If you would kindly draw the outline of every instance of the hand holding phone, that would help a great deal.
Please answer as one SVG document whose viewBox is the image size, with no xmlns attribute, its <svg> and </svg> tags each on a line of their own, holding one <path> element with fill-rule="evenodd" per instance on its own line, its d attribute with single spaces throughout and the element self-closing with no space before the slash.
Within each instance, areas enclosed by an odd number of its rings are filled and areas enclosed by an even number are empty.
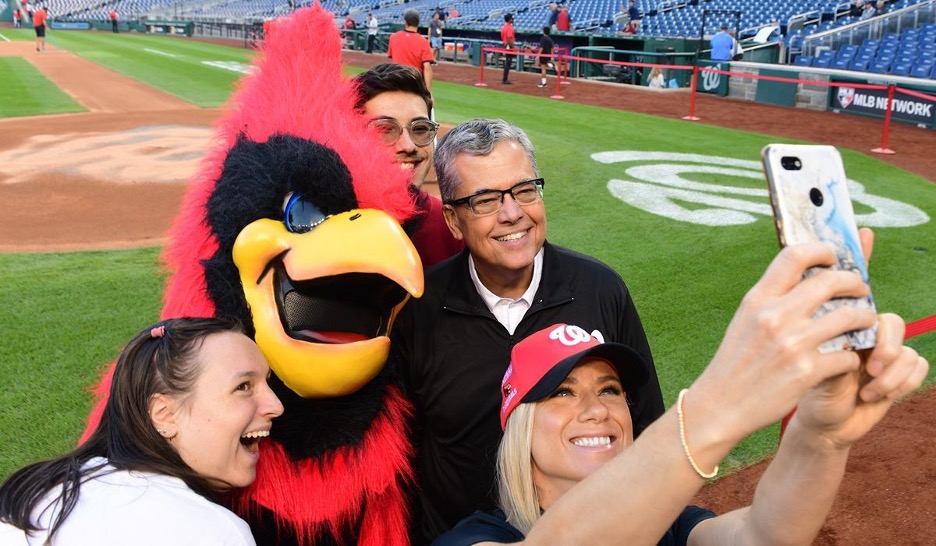
<svg viewBox="0 0 936 546">
<path fill-rule="evenodd" d="M 830 146 L 770 144 L 761 151 L 780 246 L 818 241 L 824 243 L 833 250 L 837 258 L 836 269 L 854 271 L 870 286 L 866 262 L 862 251 L 852 206 L 847 189 L 847 181 L 841 157 L 836 148 Z M 820 346 L 820 352 L 830 352 L 845 349 L 867 349 L 876 344 L 876 326 L 871 329 L 852 331 L 828 341 Z M 836 298 L 822 305 L 815 315 L 820 316 L 842 305 L 848 305 L 875 310 L 873 298 L 870 293 L 866 298 Z M 805 277 L 816 273 L 814 268 L 806 272 Z"/>
</svg>

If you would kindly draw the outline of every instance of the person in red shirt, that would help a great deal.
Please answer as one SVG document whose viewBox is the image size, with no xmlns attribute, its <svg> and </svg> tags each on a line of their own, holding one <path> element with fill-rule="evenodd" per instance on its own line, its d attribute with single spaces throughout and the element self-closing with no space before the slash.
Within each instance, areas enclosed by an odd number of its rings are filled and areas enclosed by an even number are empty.
<svg viewBox="0 0 936 546">
<path fill-rule="evenodd" d="M 45 52 L 45 37 L 47 17 L 46 9 L 42 6 L 39 6 L 33 14 L 33 25 L 36 35 L 36 50 Z"/>
<path fill-rule="evenodd" d="M 109 15 L 110 20 L 112 24 L 112 33 L 119 33 L 118 24 L 119 17 L 116 9 L 111 9 Z"/>
<path fill-rule="evenodd" d="M 504 15 L 504 24 L 500 32 L 503 47 L 507 49 L 515 49 L 515 33 L 512 23 L 513 19 L 513 15 L 509 13 Z M 504 54 L 504 66 L 502 80 L 502 84 L 509 85 L 513 83 L 508 78 L 511 65 L 515 56 L 508 54 Z"/>
<path fill-rule="evenodd" d="M 21 13 L 19 9 L 15 9 L 13 13 L 14 27 L 17 28 L 21 28 L 21 21 L 22 17 Z"/>
<path fill-rule="evenodd" d="M 569 31 L 571 27 L 571 19 L 568 12 L 568 8 L 566 5 L 562 5 L 558 14 L 557 19 L 556 25 L 558 31 Z"/>
<path fill-rule="evenodd" d="M 431 90 L 433 71 L 433 66 L 436 62 L 435 57 L 426 38 L 418 33 L 418 29 L 420 17 L 417 11 L 411 9 L 404 13 L 405 28 L 391 35 L 389 39 L 387 54 L 393 63 L 414 67 L 421 72 L 427 89 Z"/>
<path fill-rule="evenodd" d="M 434 138 L 439 127 L 428 118 L 432 107 L 432 98 L 418 71 L 412 67 L 386 63 L 374 67 L 354 77 L 358 94 L 355 108 L 367 117 L 371 126 L 378 130 L 394 161 L 403 168 L 411 170 L 410 186 L 417 205 L 417 215 L 404 226 L 418 252 L 425 269 L 458 253 L 464 248 L 462 241 L 455 239 L 444 220 L 442 203 L 439 198 L 425 191 L 422 186 L 431 168 L 434 148 Z"/>
</svg>

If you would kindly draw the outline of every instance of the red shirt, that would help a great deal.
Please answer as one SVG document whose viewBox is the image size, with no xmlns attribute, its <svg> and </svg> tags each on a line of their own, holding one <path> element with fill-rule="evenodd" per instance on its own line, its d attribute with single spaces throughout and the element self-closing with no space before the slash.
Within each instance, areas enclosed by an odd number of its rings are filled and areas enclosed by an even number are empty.
<svg viewBox="0 0 936 546">
<path fill-rule="evenodd" d="M 404 30 L 400 30 L 390 36 L 387 53 L 392 62 L 417 68 L 422 73 L 424 69 L 424 62 L 434 63 L 435 59 L 434 55 L 426 38 L 418 33 Z"/>
<path fill-rule="evenodd" d="M 564 9 L 559 11 L 556 24 L 557 30 L 562 31 L 570 31 L 570 18 L 567 10 Z"/>
<path fill-rule="evenodd" d="M 509 47 L 513 47 L 515 42 L 515 36 L 514 29 L 512 23 L 505 22 L 501 30 L 501 38 L 504 45 Z"/>
<path fill-rule="evenodd" d="M 465 243 L 454 238 L 445 221 L 442 211 L 442 203 L 440 198 L 420 190 L 426 199 L 426 210 L 419 212 L 426 215 L 423 222 L 411 237 L 413 243 L 421 259 L 424 270 L 462 251 Z"/>
<path fill-rule="evenodd" d="M 46 12 L 44 8 L 39 8 L 41 9 L 36 10 L 33 16 L 33 26 L 36 27 L 40 26 L 44 26 L 47 18 Z"/>
</svg>

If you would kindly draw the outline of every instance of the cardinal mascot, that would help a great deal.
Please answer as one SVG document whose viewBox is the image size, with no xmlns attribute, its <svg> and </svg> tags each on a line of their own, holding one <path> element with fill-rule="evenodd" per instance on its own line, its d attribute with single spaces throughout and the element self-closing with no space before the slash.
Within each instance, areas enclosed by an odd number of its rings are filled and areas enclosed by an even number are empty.
<svg viewBox="0 0 936 546">
<path fill-rule="evenodd" d="M 408 298 L 422 295 L 424 273 L 416 251 L 401 226 L 415 214 L 406 172 L 393 165 L 378 136 L 353 109 L 356 90 L 341 74 L 341 38 L 331 15 L 317 4 L 272 24 L 250 74 L 242 80 L 219 123 L 212 146 L 192 180 L 163 256 L 169 271 L 162 318 L 189 316 L 234 317 L 246 324 L 272 369 L 271 385 L 286 409 L 275 421 L 269 438 L 261 440 L 256 481 L 233 500 L 232 508 L 249 522 L 259 544 L 353 544 L 380 546 L 407 544 L 407 490 L 412 484 L 411 445 L 406 426 L 412 410 L 392 378 L 389 333 L 397 313 Z M 104 401 L 93 410 L 87 430 L 94 430 Z M 107 376 L 97 392 L 107 392 Z"/>
</svg>

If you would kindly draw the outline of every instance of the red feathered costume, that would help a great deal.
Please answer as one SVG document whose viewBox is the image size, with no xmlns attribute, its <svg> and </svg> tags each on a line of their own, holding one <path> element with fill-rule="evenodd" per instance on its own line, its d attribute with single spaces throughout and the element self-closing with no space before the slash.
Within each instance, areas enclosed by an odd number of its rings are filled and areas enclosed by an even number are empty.
<svg viewBox="0 0 936 546">
<path fill-rule="evenodd" d="M 262 441 L 256 481 L 235 499 L 232 508 L 249 521 L 260 544 L 355 544 L 379 546 L 407 544 L 407 487 L 412 481 L 407 423 L 411 410 L 392 379 L 388 332 L 405 299 L 422 293 L 422 270 L 416 252 L 399 225 L 414 213 L 407 174 L 392 164 L 379 139 L 354 110 L 355 88 L 341 74 L 341 40 L 332 15 L 316 5 L 272 24 L 252 73 L 242 81 L 220 123 L 214 143 L 189 188 L 164 257 L 170 272 L 162 317 L 201 316 L 235 317 L 246 323 L 273 370 L 272 386 L 286 410 L 274 423 L 269 441 Z M 103 404 L 96 406 L 88 430 L 96 426 Z"/>
</svg>

